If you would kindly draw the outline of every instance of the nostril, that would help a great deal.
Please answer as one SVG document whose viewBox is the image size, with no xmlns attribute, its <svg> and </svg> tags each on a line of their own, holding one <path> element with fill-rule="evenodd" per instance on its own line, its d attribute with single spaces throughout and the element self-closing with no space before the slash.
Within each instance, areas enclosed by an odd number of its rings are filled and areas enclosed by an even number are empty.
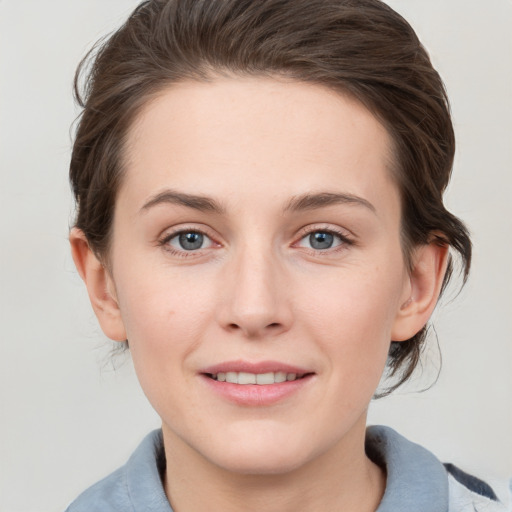
<svg viewBox="0 0 512 512">
<path fill-rule="evenodd" d="M 238 331 L 243 330 L 248 336 L 254 336 L 263 335 L 264 332 L 271 333 L 277 333 L 282 328 L 282 324 L 278 322 L 269 323 L 262 329 L 260 329 L 255 326 L 246 326 L 232 322 L 227 325 L 227 329 L 230 331 Z"/>
</svg>

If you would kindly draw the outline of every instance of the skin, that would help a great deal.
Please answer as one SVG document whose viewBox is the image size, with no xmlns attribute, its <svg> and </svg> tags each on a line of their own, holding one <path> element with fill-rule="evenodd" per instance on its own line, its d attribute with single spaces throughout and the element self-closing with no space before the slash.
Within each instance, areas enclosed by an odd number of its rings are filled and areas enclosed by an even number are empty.
<svg viewBox="0 0 512 512">
<path fill-rule="evenodd" d="M 398 189 L 391 176 L 392 144 L 388 133 L 370 112 L 353 100 L 318 86 L 267 78 L 219 78 L 210 83 L 187 82 L 174 85 L 145 106 L 127 136 L 126 173 L 117 197 L 108 270 L 89 248 L 83 233 L 76 229 L 70 234 L 73 254 L 104 332 L 114 340 L 128 339 L 136 371 L 144 392 L 161 418 L 168 463 L 164 489 L 176 511 L 213 510 L 325 511 L 344 510 L 371 511 L 377 508 L 385 486 L 385 473 L 364 455 L 364 438 L 367 407 L 380 380 L 391 340 L 407 340 L 423 327 L 435 306 L 446 264 L 446 249 L 433 244 L 415 248 L 412 272 L 406 268 L 400 243 L 400 203 Z M 238 405 L 211 390 L 200 371 L 210 365 L 241 359 L 250 362 L 272 360 L 305 368 L 313 374 L 300 390 L 273 404 L 260 406 Z M 201 232 L 206 235 L 201 249 L 187 251 L 180 247 L 178 232 Z M 311 247 L 310 233 L 333 233 L 333 246 L 325 250 Z M 208 201 L 191 203 L 178 194 L 208 197 Z M 298 201 L 315 194 L 316 200 Z"/>
</svg>

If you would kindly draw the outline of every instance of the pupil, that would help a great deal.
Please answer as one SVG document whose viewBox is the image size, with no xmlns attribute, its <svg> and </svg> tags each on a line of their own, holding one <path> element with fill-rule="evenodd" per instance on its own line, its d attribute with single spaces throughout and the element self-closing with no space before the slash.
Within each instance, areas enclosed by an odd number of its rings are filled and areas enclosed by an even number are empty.
<svg viewBox="0 0 512 512">
<path fill-rule="evenodd" d="M 186 250 L 192 250 L 201 248 L 203 241 L 204 236 L 200 233 L 190 232 L 186 233 L 180 234 L 179 238 L 179 242 L 182 248 Z"/>
<path fill-rule="evenodd" d="M 315 249 L 327 249 L 331 247 L 333 243 L 334 239 L 333 235 L 329 233 L 325 232 L 317 232 L 311 234 L 309 238 L 311 247 Z"/>
</svg>

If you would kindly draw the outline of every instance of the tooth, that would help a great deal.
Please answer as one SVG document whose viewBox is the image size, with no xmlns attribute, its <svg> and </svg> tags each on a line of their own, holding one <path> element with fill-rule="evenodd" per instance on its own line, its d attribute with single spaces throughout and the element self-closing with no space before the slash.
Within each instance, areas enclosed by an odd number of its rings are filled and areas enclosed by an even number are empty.
<svg viewBox="0 0 512 512">
<path fill-rule="evenodd" d="M 268 372 L 270 373 L 258 374 L 256 376 L 256 383 L 262 385 L 268 384 L 272 384 L 275 382 L 274 373 L 272 372 Z"/>
<path fill-rule="evenodd" d="M 275 383 L 279 383 L 284 382 L 287 380 L 287 374 L 284 372 L 278 371 L 280 372 L 276 372 L 274 378 Z"/>
<path fill-rule="evenodd" d="M 256 384 L 256 375 L 252 373 L 243 372 L 239 372 L 238 375 L 238 384 Z"/>
<path fill-rule="evenodd" d="M 226 382 L 230 383 L 234 383 L 237 384 L 238 382 L 238 373 L 236 372 L 227 372 L 226 375 Z"/>
<path fill-rule="evenodd" d="M 277 372 L 269 372 L 261 374 L 257 374 L 246 372 L 220 372 L 211 376 L 219 382 L 225 382 L 243 385 L 251 384 L 266 385 L 270 385 L 276 383 L 281 383 L 287 381 L 293 381 L 300 377 L 295 373 L 287 373 L 281 371 Z"/>
</svg>

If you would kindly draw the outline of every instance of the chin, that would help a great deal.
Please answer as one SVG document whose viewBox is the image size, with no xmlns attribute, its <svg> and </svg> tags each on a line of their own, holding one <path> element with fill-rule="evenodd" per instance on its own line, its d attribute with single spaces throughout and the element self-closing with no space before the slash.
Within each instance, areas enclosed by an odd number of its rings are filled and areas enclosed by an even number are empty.
<svg viewBox="0 0 512 512">
<path fill-rule="evenodd" d="M 215 448 L 208 458 L 216 465 L 230 472 L 248 475 L 273 475 L 289 473 L 301 467 L 309 460 L 307 444 L 303 440 L 295 439 L 291 436 L 281 436 L 268 432 L 269 436 L 262 435 L 254 436 L 232 436 L 228 439 L 215 442 Z"/>
<path fill-rule="evenodd" d="M 273 451 L 270 453 L 259 453 L 255 454 L 251 453 L 235 454 L 231 457 L 222 456 L 217 462 L 218 465 L 228 472 L 244 475 L 278 475 L 291 473 L 304 465 L 305 459 L 299 456 L 300 452 L 296 452 L 290 454 Z"/>
</svg>

